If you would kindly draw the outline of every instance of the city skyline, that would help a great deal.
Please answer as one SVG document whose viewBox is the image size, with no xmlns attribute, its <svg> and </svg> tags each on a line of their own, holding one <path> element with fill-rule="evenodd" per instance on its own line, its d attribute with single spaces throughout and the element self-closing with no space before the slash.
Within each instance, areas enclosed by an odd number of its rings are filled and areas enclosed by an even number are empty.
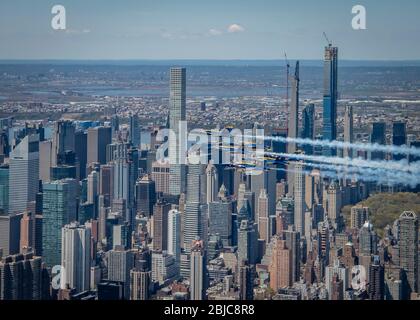
<svg viewBox="0 0 420 320">
<path fill-rule="evenodd" d="M 344 4 L 325 0 L 289 5 L 282 23 L 301 27 L 288 35 L 294 40 L 278 54 L 284 58 L 280 67 L 263 60 L 253 60 L 254 66 L 238 59 L 228 65 L 217 59 L 206 65 L 191 59 L 192 65 L 177 66 L 174 60 L 154 64 L 155 59 L 138 66 L 135 61 L 99 64 L 93 60 L 80 64 L 72 62 L 85 54 L 95 56 L 100 49 L 113 57 L 115 47 L 124 53 L 140 52 L 133 42 L 138 29 L 123 37 L 133 48 L 109 39 L 109 34 L 131 29 L 134 17 L 144 14 L 143 23 L 152 29 L 141 35 L 154 41 L 142 43 L 158 55 L 198 54 L 213 39 L 212 52 L 231 50 L 227 55 L 254 54 L 265 48 L 268 54 L 277 48 L 262 45 L 285 31 L 274 21 L 283 3 L 267 0 L 257 6 L 254 1 L 230 2 L 221 9 L 221 2 L 141 2 L 143 11 L 137 11 L 139 2 L 126 0 L 125 6 L 107 3 L 98 8 L 95 0 L 83 7 L 81 2 L 65 3 L 69 28 L 44 36 L 46 25 L 22 33 L 54 3 L 44 0 L 36 6 L 17 0 L 23 18 L 32 7 L 34 15 L 11 33 L 0 29 L 0 40 L 9 36 L 16 40 L 0 54 L 12 54 L 29 33 L 41 42 L 26 41 L 25 46 L 33 46 L 35 55 L 51 48 L 42 42 L 50 36 L 57 38 L 56 49 L 49 52 L 58 59 L 69 53 L 75 60 L 52 63 L 41 61 L 0 61 L 0 300 L 157 300 L 164 301 L 195 300 L 220 301 L 300 301 L 420 300 L 420 129 L 419 104 L 420 67 L 410 62 L 347 63 L 348 67 L 340 68 L 343 56 L 356 57 L 352 47 L 358 40 L 343 32 Z M 375 20 L 392 9 L 392 2 L 367 0 L 368 30 L 351 29 L 351 13 L 347 12 L 352 35 L 375 36 Z M 304 47 L 323 61 L 307 64 L 290 59 Z M 236 316 L 255 315 L 254 302 L 233 306 Z M 374 49 L 364 46 L 364 58 L 383 50 L 391 57 L 396 52 L 382 46 L 379 38 Z M 164 25 L 175 24 L 180 30 L 154 29 L 153 15 L 166 18 Z M 319 33 L 327 24 L 336 28 L 312 44 L 307 38 Z M 106 29 L 90 28 L 87 18 L 95 7 L 99 11 L 94 20 Z M 72 12 L 83 12 L 80 28 L 70 24 Z M 320 13 L 324 9 L 327 19 L 306 33 Z M 115 20 L 124 15 L 121 26 L 105 20 L 111 13 Z M 74 42 L 74 51 L 61 41 L 64 35 Z M 409 18 L 394 32 L 409 30 Z M 387 26 L 384 31 L 389 44 L 394 35 Z M 187 21 L 195 32 L 182 33 Z M 207 41 L 195 51 L 190 47 L 199 44 L 202 37 Z M 207 19 L 216 7 L 221 15 Z M 398 51 L 404 51 L 404 39 L 400 39 Z M 206 19 L 200 19 L 200 10 L 206 10 Z M 307 19 L 303 22 L 295 18 L 301 14 Z M 164 52 L 157 48 L 166 40 Z M 3 10 L 13 7 L 2 2 Z M 412 2 L 405 10 L 418 7 Z"/>
</svg>

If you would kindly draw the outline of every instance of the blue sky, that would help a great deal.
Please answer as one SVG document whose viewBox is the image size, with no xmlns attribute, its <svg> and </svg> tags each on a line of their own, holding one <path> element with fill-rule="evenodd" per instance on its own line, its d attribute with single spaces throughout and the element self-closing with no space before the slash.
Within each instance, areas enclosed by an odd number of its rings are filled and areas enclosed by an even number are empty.
<svg viewBox="0 0 420 320">
<path fill-rule="evenodd" d="M 326 32 L 331 40 L 339 47 L 341 59 L 367 60 L 420 60 L 420 2 L 416 0 L 362 0 L 358 1 L 344 0 L 154 0 L 35 0 L 0 0 L 0 59 L 282 59 L 286 50 L 291 59 L 322 59 L 322 53 L 325 42 L 321 32 Z M 54 31 L 51 27 L 51 7 L 56 4 L 64 5 L 67 12 L 67 31 Z M 351 10 L 355 4 L 365 5 L 367 12 L 367 30 L 354 31 L 351 26 L 352 15 Z"/>
</svg>

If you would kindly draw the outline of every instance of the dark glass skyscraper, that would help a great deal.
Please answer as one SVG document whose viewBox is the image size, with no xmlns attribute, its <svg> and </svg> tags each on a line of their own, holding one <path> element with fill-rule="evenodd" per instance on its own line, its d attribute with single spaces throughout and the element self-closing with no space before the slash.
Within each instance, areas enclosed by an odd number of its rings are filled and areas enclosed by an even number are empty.
<svg viewBox="0 0 420 320">
<path fill-rule="evenodd" d="M 324 82 L 323 105 L 323 139 L 330 141 L 336 140 L 337 134 L 337 103 L 338 93 L 337 89 L 338 75 L 338 48 L 330 45 L 325 48 L 324 61 Z M 332 148 L 328 147 L 323 150 L 324 155 L 329 156 L 336 155 L 336 150 Z"/>
<path fill-rule="evenodd" d="M 303 109 L 302 122 L 302 128 L 301 137 L 305 139 L 309 139 L 312 140 L 314 139 L 314 135 L 315 113 L 315 105 L 313 104 L 309 104 Z M 313 153 L 313 146 L 309 145 L 303 145 L 302 148 L 306 155 L 312 155 Z"/>
<path fill-rule="evenodd" d="M 374 144 L 385 145 L 386 143 L 386 124 L 383 122 L 377 122 L 372 124 L 372 130 L 370 142 Z M 373 153 L 372 151 L 370 156 L 371 160 L 383 160 L 385 156 L 383 152 L 379 151 L 374 151 Z"/>
<path fill-rule="evenodd" d="M 407 144 L 406 122 L 394 122 L 393 125 L 393 145 L 398 146 L 402 146 Z M 400 154 L 394 154 L 393 156 L 394 160 L 400 160 L 404 159 L 404 155 Z"/>
</svg>

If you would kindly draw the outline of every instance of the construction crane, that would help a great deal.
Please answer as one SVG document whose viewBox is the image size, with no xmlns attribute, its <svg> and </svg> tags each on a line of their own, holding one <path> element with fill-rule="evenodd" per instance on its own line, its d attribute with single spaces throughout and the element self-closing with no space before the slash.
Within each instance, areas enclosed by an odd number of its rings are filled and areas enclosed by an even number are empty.
<svg viewBox="0 0 420 320">
<path fill-rule="evenodd" d="M 332 44 L 327 35 L 324 31 L 323 34 L 323 35 L 326 40 L 328 44 L 328 46 L 332 46 Z"/>
</svg>

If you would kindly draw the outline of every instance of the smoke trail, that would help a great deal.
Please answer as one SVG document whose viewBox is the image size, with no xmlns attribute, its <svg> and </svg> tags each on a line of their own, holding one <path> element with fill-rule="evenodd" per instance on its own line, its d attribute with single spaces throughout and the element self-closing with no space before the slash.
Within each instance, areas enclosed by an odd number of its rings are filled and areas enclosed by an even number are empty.
<svg viewBox="0 0 420 320">
<path fill-rule="evenodd" d="M 393 175 L 390 171 L 384 173 L 378 172 L 369 173 L 365 171 L 355 172 L 351 172 L 345 171 L 348 168 L 342 167 L 343 171 L 337 171 L 337 167 L 332 165 L 328 165 L 312 164 L 323 168 L 319 172 L 320 176 L 328 178 L 337 179 L 355 179 L 356 181 L 373 182 L 383 185 L 392 186 L 404 185 L 414 187 L 418 186 L 418 178 L 407 176 L 397 176 Z M 302 172 L 307 175 L 313 174 L 313 171 L 305 169 L 301 171 L 289 168 L 275 168 L 274 170 L 285 172 L 291 172 L 293 173 Z M 310 165 L 309 163 L 306 165 Z"/>
<path fill-rule="evenodd" d="M 404 172 L 408 172 L 416 174 L 420 174 L 420 162 L 417 162 L 409 164 L 407 160 L 395 161 L 380 161 L 366 160 L 359 158 L 355 158 L 353 159 L 349 158 L 333 157 L 299 154 L 281 153 L 265 152 L 267 156 L 282 157 L 297 160 L 302 160 L 318 162 L 338 165 L 360 167 L 383 169 L 403 171 Z"/>
<path fill-rule="evenodd" d="M 337 175 L 341 176 L 344 178 L 354 178 L 358 180 L 376 182 L 381 184 L 392 185 L 407 185 L 413 187 L 419 184 L 420 178 L 420 174 L 409 173 L 405 172 L 399 172 L 397 175 L 394 170 L 372 168 L 340 166 L 326 164 L 314 163 L 304 163 L 311 167 L 333 171 L 337 172 Z"/>
<path fill-rule="evenodd" d="M 258 136 L 253 138 L 268 140 L 271 141 L 277 141 L 287 143 L 294 143 L 303 145 L 307 145 L 325 147 L 344 149 L 354 149 L 375 152 L 375 151 L 395 154 L 399 154 L 416 156 L 420 156 L 420 148 L 411 147 L 405 146 L 385 145 L 381 145 L 376 143 L 372 144 L 362 143 L 353 143 L 338 141 L 319 140 L 315 140 L 300 138 L 281 137 L 265 136 Z"/>
</svg>

